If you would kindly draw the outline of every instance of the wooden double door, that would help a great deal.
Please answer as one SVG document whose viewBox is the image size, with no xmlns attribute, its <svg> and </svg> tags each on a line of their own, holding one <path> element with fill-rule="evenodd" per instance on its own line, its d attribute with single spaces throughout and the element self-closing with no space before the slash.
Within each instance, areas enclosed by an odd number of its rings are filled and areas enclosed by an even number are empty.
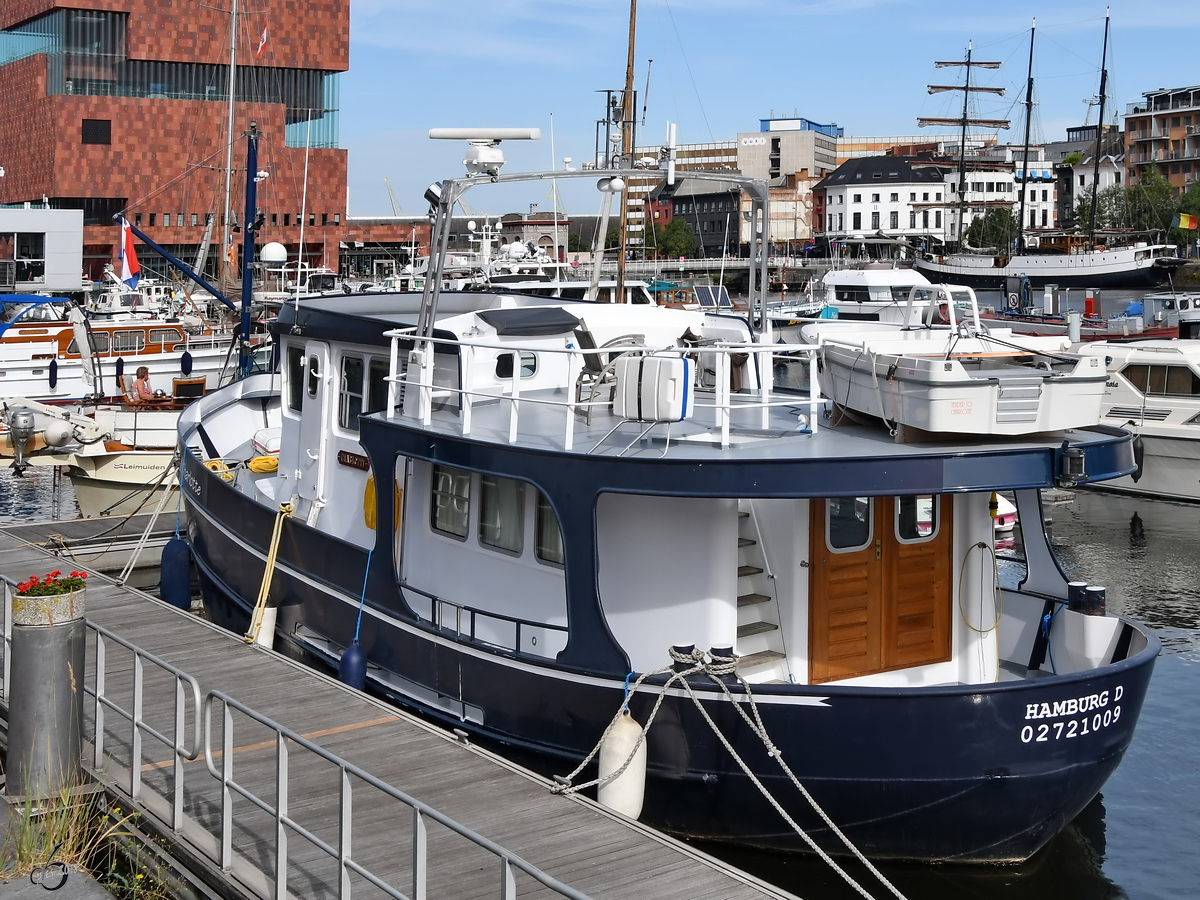
<svg viewBox="0 0 1200 900">
<path fill-rule="evenodd" d="M 810 683 L 818 683 L 949 660 L 952 605 L 952 499 L 945 495 L 912 497 L 843 497 L 810 501 Z"/>
</svg>

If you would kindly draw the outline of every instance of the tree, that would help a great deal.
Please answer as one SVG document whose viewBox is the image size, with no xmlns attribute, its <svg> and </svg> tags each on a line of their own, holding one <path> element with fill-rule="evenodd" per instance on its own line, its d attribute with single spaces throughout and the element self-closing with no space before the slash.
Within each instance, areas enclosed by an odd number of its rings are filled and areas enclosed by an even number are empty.
<svg viewBox="0 0 1200 900">
<path fill-rule="evenodd" d="M 1200 181 L 1192 183 L 1179 199 L 1178 206 L 1178 211 L 1200 218 Z M 1192 245 L 1200 236 L 1200 230 L 1184 229 L 1172 229 L 1171 238 L 1181 245 Z"/>
<path fill-rule="evenodd" d="M 1137 184 L 1127 191 L 1127 203 L 1129 224 L 1136 231 L 1151 232 L 1155 231 L 1164 232 L 1170 227 L 1171 221 L 1178 210 L 1178 203 L 1174 189 L 1168 180 L 1161 175 L 1156 166 L 1152 163 L 1141 175 Z"/>
<path fill-rule="evenodd" d="M 682 218 L 675 218 L 661 231 L 661 235 L 656 231 L 657 244 L 666 258 L 676 258 L 680 256 L 689 257 L 695 257 L 697 245 L 696 234 L 694 228 Z"/>
<path fill-rule="evenodd" d="M 1119 185 L 1113 184 L 1097 193 L 1096 214 L 1096 229 L 1123 228 L 1128 220 L 1127 191 Z M 1078 230 L 1087 230 L 1090 224 L 1091 208 L 1091 195 L 1089 191 L 1078 198 L 1073 213 L 1073 223 Z"/>
<path fill-rule="evenodd" d="M 587 252 L 591 249 L 583 239 L 582 235 L 575 231 L 569 231 L 567 239 L 567 250 L 572 253 L 581 252 Z"/>
<path fill-rule="evenodd" d="M 1004 208 L 994 208 L 988 210 L 983 216 L 975 218 L 966 229 L 966 242 L 975 247 L 983 247 L 1005 249 L 1011 247 L 1017 236 L 1018 228 L 1015 216 L 1011 210 Z"/>
</svg>

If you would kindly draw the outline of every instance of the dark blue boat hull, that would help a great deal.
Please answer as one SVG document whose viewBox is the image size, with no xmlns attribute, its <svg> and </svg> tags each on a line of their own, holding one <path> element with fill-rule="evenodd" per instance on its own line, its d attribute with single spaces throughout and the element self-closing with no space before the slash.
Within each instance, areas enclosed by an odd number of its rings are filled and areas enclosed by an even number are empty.
<svg viewBox="0 0 1200 900">
<path fill-rule="evenodd" d="M 800 781 L 855 844 L 871 858 L 989 862 L 1025 860 L 1059 831 L 1097 794 L 1128 748 L 1150 679 L 1158 645 L 1151 636 L 1150 646 L 1131 658 L 1085 675 L 983 685 L 903 689 L 789 685 L 756 687 L 755 693 L 768 733 Z M 370 662 L 419 688 L 406 691 L 376 680 L 371 687 L 427 717 L 508 747 L 546 773 L 566 774 L 591 749 L 623 699 L 622 681 L 563 670 L 552 662 L 470 646 L 394 610 L 378 610 L 391 618 L 365 615 L 360 639 Z M 805 846 L 740 770 L 686 697 L 668 697 L 650 734 L 648 783 L 642 820 L 679 835 L 790 850 Z M 271 594 L 280 600 L 280 639 L 335 666 L 329 649 L 296 637 L 296 625 L 345 647 L 353 638 L 366 552 L 291 521 L 286 528 Z M 262 556 L 275 514 L 213 478 L 201 496 L 187 489 L 190 537 L 208 609 L 219 625 L 244 632 L 262 576 Z M 700 679 L 707 709 L 733 747 L 795 819 L 830 853 L 845 852 L 732 707 Z M 646 689 L 630 701 L 634 716 L 644 723 L 655 694 Z"/>
</svg>

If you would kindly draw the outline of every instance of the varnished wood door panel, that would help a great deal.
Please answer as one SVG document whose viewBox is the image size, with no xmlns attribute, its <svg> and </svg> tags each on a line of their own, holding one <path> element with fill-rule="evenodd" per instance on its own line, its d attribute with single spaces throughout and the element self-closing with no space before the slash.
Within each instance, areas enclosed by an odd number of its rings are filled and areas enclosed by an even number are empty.
<svg viewBox="0 0 1200 900">
<path fill-rule="evenodd" d="M 902 543 L 896 536 L 893 497 L 873 497 L 871 541 L 865 549 L 835 554 L 826 545 L 826 500 L 810 500 L 810 683 L 819 683 L 900 668 L 943 661 L 950 659 L 950 618 L 952 610 L 951 558 L 952 532 L 951 497 L 938 496 L 938 529 L 933 539 L 919 543 Z"/>
</svg>

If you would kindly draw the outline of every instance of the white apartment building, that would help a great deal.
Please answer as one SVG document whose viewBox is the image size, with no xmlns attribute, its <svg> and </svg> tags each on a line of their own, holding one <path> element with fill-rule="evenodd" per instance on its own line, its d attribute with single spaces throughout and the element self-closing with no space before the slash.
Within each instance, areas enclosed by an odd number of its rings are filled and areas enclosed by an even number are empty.
<svg viewBox="0 0 1200 900">
<path fill-rule="evenodd" d="M 916 164 L 906 158 L 874 156 L 850 159 L 815 186 L 814 194 L 813 230 L 832 240 L 880 236 L 904 239 L 945 239 L 948 187 L 942 166 Z"/>
</svg>

